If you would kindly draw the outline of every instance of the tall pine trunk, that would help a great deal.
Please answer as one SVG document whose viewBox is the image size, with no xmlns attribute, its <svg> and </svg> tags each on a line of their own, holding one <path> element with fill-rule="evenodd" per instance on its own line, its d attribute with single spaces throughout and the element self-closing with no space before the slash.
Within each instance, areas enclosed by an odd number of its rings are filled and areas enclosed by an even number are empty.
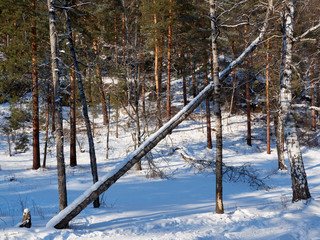
<svg viewBox="0 0 320 240">
<path fill-rule="evenodd" d="M 270 52 L 269 54 L 270 48 L 270 39 L 268 39 L 267 42 L 267 48 L 266 63 L 267 67 L 266 65 L 266 98 L 267 116 L 267 154 L 271 154 L 270 143 L 270 111 L 269 94 L 269 90 L 270 72 L 269 68 L 270 66 Z"/>
<path fill-rule="evenodd" d="M 169 19 L 168 36 L 168 49 L 167 58 L 168 62 L 167 69 L 167 121 L 169 121 L 171 117 L 171 62 L 172 44 L 172 6 L 173 0 L 170 0 L 169 15 Z"/>
<path fill-rule="evenodd" d="M 38 89 L 38 84 L 37 63 L 37 38 L 36 25 L 35 20 L 33 15 L 32 18 L 31 27 L 32 41 L 31 45 L 32 51 L 32 69 L 33 95 L 32 99 L 33 123 L 33 165 L 32 169 L 38 169 L 40 166 L 40 153 L 39 132 L 39 110 Z M 35 4 L 35 0 L 33 0 L 31 4 L 31 6 L 34 12 L 35 12 L 36 5 Z"/>
<path fill-rule="evenodd" d="M 250 86 L 249 82 L 250 82 L 249 64 L 248 55 L 245 60 L 246 72 L 246 82 L 245 86 L 246 88 L 246 95 L 247 113 L 247 144 L 248 146 L 252 146 L 251 137 L 251 116 L 250 99 Z M 245 29 L 244 34 L 247 35 L 247 25 L 245 25 Z"/>
<path fill-rule="evenodd" d="M 294 23 L 294 10 L 295 12 L 294 0 L 285 0 L 285 36 L 284 40 L 285 42 L 283 50 L 284 52 L 284 65 L 282 69 L 280 80 L 280 98 L 281 110 L 285 133 L 285 137 L 290 165 L 291 178 L 292 182 L 293 195 L 292 202 L 309 199 L 311 197 L 308 186 L 307 178 L 301 153 L 299 141 L 297 133 L 296 124 L 294 116 L 294 112 L 291 105 L 292 103 L 292 64 Z"/>
<path fill-rule="evenodd" d="M 55 0 L 49 0 L 47 1 L 49 13 L 49 31 L 50 35 L 51 57 L 52 77 L 53 81 L 54 99 L 55 112 L 56 144 L 57 171 L 58 175 L 59 202 L 59 210 L 62 211 L 67 205 L 66 175 L 65 172 L 64 150 L 63 145 L 64 141 L 63 130 L 62 105 L 62 99 L 60 87 L 60 81 L 58 49 L 58 44 L 56 24 L 55 4 Z"/>
</svg>

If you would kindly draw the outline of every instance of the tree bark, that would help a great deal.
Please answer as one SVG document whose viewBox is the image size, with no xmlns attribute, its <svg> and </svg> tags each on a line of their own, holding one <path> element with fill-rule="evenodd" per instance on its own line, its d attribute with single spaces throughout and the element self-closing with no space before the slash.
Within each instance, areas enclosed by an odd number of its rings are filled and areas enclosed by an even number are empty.
<svg viewBox="0 0 320 240">
<path fill-rule="evenodd" d="M 169 15 L 169 21 L 168 34 L 168 53 L 167 57 L 168 61 L 167 72 L 167 120 L 168 122 L 171 118 L 171 62 L 172 44 L 172 6 L 173 0 L 170 0 Z"/>
<path fill-rule="evenodd" d="M 63 138 L 64 140 L 63 131 L 62 103 L 62 99 L 60 87 L 60 81 L 58 49 L 58 43 L 56 25 L 56 17 L 54 5 L 55 5 L 55 0 L 49 0 L 47 1 L 49 13 L 49 27 L 50 35 L 51 57 L 51 61 L 52 73 L 54 96 L 55 116 L 56 138 L 56 151 L 58 180 L 59 198 L 59 210 L 62 211 L 67 205 L 67 197 L 66 183 L 65 164 L 64 159 Z"/>
<path fill-rule="evenodd" d="M 267 116 L 267 154 L 271 154 L 270 141 L 270 111 L 269 94 L 269 90 L 270 72 L 269 68 L 270 66 L 270 56 L 269 52 L 270 48 L 270 40 L 268 37 L 267 44 L 266 66 L 266 98 Z"/>
<path fill-rule="evenodd" d="M 94 143 L 91 130 L 90 120 L 89 120 L 87 104 L 84 90 L 82 80 L 82 76 L 80 72 L 80 69 L 78 65 L 77 58 L 75 53 L 73 41 L 72 36 L 71 20 L 67 10 L 65 10 L 66 23 L 67 27 L 69 44 L 70 52 L 73 59 L 73 63 L 75 68 L 78 85 L 80 93 L 81 102 L 82 102 L 83 115 L 85 119 L 85 121 L 87 133 L 89 145 L 90 162 L 93 179 L 93 183 L 96 183 L 98 180 L 98 176 L 96 158 Z M 93 204 L 96 209 L 100 206 L 99 200 L 99 196 L 96 197 Z"/>
<path fill-rule="evenodd" d="M 107 125 L 109 120 L 108 119 L 107 111 L 106 100 L 104 90 L 101 73 L 99 65 L 99 64 L 97 61 L 96 66 L 96 72 L 98 83 L 98 87 L 100 95 L 102 109 L 103 115 L 103 125 Z M 96 58 L 98 60 L 99 56 L 98 51 L 98 41 L 96 38 L 93 42 L 93 45 Z"/>
<path fill-rule="evenodd" d="M 40 168 L 40 153 L 39 132 L 39 110 L 38 89 L 38 83 L 37 62 L 37 39 L 36 24 L 34 18 L 34 16 L 32 16 L 31 28 L 32 40 L 31 46 L 32 52 L 32 71 L 33 93 L 32 101 L 33 121 L 33 165 L 32 169 L 36 169 Z M 34 12 L 36 7 L 35 3 L 35 0 L 33 0 L 31 4 L 32 9 Z"/>
<path fill-rule="evenodd" d="M 77 166 L 76 146 L 76 88 L 75 69 L 74 64 L 73 64 L 71 72 L 70 92 L 70 166 L 72 167 Z M 74 42 L 75 39 L 75 34 L 73 32 L 72 36 Z"/>
<path fill-rule="evenodd" d="M 245 60 L 246 72 L 247 75 L 246 80 L 246 85 L 245 83 L 246 89 L 246 95 L 247 113 L 247 144 L 248 146 L 252 146 L 251 137 L 251 116 L 250 99 L 250 85 L 249 83 L 250 79 L 249 66 L 248 55 Z M 247 32 L 247 25 L 245 25 L 245 29 L 244 33 L 246 36 Z"/>
<path fill-rule="evenodd" d="M 218 26 L 216 12 L 216 0 L 210 0 L 210 8 L 211 30 L 211 34 L 212 56 L 213 72 L 214 94 L 214 112 L 216 124 L 216 213 L 220 214 L 224 214 L 223 199 L 223 183 L 222 160 L 223 156 L 222 149 L 223 151 L 222 130 L 222 121 L 220 101 L 221 101 L 221 84 L 219 80 L 219 64 L 217 43 L 217 39 L 219 35 L 219 31 Z"/>
<path fill-rule="evenodd" d="M 285 0 L 285 36 L 284 40 L 285 42 L 283 51 L 285 56 L 280 79 L 280 100 L 282 117 L 285 131 L 285 137 L 290 165 L 291 178 L 292 182 L 293 196 L 292 201 L 306 200 L 311 197 L 308 186 L 307 178 L 301 153 L 299 141 L 297 133 L 296 124 L 294 116 L 294 112 L 291 105 L 292 103 L 292 69 L 291 67 L 292 63 L 294 23 L 294 10 L 295 12 L 294 0 Z"/>
</svg>

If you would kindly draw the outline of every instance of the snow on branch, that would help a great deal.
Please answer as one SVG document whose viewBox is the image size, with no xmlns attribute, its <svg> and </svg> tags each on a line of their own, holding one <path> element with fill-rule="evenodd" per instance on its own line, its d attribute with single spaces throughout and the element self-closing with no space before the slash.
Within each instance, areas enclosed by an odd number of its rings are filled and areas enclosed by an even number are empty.
<svg viewBox="0 0 320 240">
<path fill-rule="evenodd" d="M 315 26 L 310 28 L 302 34 L 299 36 L 295 38 L 294 39 L 295 43 L 296 42 L 304 40 L 307 40 L 303 38 L 305 37 L 305 36 L 314 31 L 315 31 L 320 28 L 320 23 Z M 310 39 L 313 40 L 315 39 Z"/>
</svg>

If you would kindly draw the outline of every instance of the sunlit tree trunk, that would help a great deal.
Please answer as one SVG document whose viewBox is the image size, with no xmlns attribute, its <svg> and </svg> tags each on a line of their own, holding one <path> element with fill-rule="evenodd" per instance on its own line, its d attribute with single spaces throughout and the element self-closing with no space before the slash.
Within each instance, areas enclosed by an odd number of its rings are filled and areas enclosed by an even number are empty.
<svg viewBox="0 0 320 240">
<path fill-rule="evenodd" d="M 99 64 L 97 61 L 96 66 L 96 73 L 98 84 L 98 88 L 99 90 L 101 103 L 103 116 L 103 125 L 107 125 L 108 123 L 108 118 L 107 111 L 106 100 L 104 90 L 101 73 L 99 65 Z M 93 42 L 93 45 L 96 58 L 98 60 L 99 56 L 98 52 L 98 41 L 96 38 Z"/>
<path fill-rule="evenodd" d="M 67 205 L 66 175 L 65 172 L 64 151 L 63 146 L 64 141 L 63 140 L 63 129 L 62 106 L 62 99 L 60 87 L 59 65 L 58 48 L 58 43 L 56 25 L 55 2 L 55 0 L 49 0 L 47 1 L 49 13 L 49 32 L 50 36 L 51 56 L 52 77 L 53 81 L 54 99 L 55 112 L 56 142 L 56 150 L 57 166 L 58 178 L 59 200 L 59 210 L 62 211 Z"/>
<path fill-rule="evenodd" d="M 33 15 L 32 18 L 31 27 L 32 41 L 31 45 L 32 51 L 32 71 L 33 93 L 32 101 L 33 117 L 33 165 L 32 169 L 38 169 L 40 166 L 40 153 L 39 132 L 39 106 L 38 93 L 38 89 L 37 56 L 37 38 L 36 25 L 35 20 Z M 35 0 L 32 0 L 31 6 L 33 10 L 34 12 L 36 7 L 35 3 Z"/>
<path fill-rule="evenodd" d="M 246 72 L 246 82 L 245 86 L 246 88 L 246 95 L 247 113 L 247 145 L 252 146 L 251 137 L 251 116 L 250 99 L 250 82 L 249 64 L 248 55 L 245 60 Z M 246 37 L 247 34 L 247 25 L 245 25 L 245 29 L 244 33 Z"/>
<path fill-rule="evenodd" d="M 173 0 L 170 0 L 169 15 L 169 21 L 168 34 L 168 50 L 167 57 L 168 61 L 167 72 L 167 121 L 169 121 L 171 117 L 171 62 L 172 44 L 172 6 Z"/>
<path fill-rule="evenodd" d="M 292 202 L 309 199 L 311 197 L 308 186 L 307 178 L 301 153 L 299 141 L 297 133 L 296 124 L 294 116 L 294 112 L 291 105 L 292 103 L 292 64 L 294 23 L 294 13 L 295 11 L 294 0 L 285 0 L 285 36 L 284 40 L 285 42 L 283 51 L 285 56 L 280 79 L 280 98 L 281 110 L 285 133 L 285 137 L 290 165 L 291 178 L 292 182 L 293 195 Z"/>
<path fill-rule="evenodd" d="M 270 47 L 270 39 L 268 39 L 267 42 L 267 48 L 266 63 L 267 67 L 266 65 L 266 98 L 267 116 L 267 154 L 271 154 L 270 143 L 270 111 L 269 94 L 269 90 L 270 72 L 269 66 L 270 64 L 270 53 L 269 55 Z"/>
<path fill-rule="evenodd" d="M 76 93 L 76 86 L 75 69 L 74 64 L 73 64 L 71 72 L 70 92 L 70 166 L 72 167 L 77 166 L 76 146 Z M 75 35 L 76 34 L 72 33 L 73 41 L 75 40 Z"/>
<path fill-rule="evenodd" d="M 223 184 L 222 161 L 222 151 L 223 147 L 222 136 L 222 122 L 220 101 L 221 101 L 220 97 L 221 93 L 221 84 L 219 78 L 219 65 L 218 58 L 217 39 L 219 35 L 219 31 L 218 26 L 216 12 L 216 0 L 210 0 L 210 8 L 211 30 L 211 43 L 212 47 L 213 67 L 213 72 L 214 94 L 214 112 L 216 124 L 216 213 L 220 214 L 224 213 L 223 200 L 223 189 L 222 182 Z"/>
</svg>

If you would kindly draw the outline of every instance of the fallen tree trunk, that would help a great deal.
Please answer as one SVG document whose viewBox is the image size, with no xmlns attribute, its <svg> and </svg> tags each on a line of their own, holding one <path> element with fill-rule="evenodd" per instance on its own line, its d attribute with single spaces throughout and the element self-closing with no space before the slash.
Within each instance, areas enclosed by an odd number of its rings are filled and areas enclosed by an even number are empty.
<svg viewBox="0 0 320 240">
<path fill-rule="evenodd" d="M 61 229 L 67 227 L 68 223 L 101 194 L 107 190 L 111 186 L 122 176 L 129 170 L 139 161 L 164 138 L 193 112 L 200 104 L 204 100 L 211 95 L 214 88 L 212 81 L 207 87 L 200 92 L 197 97 L 196 97 L 169 121 L 143 143 L 140 146 L 140 147 L 130 154 L 117 166 L 109 173 L 96 183 L 82 195 L 78 198 L 70 205 L 49 221 L 46 226 Z M 271 7 L 272 7 L 272 0 L 269 0 L 269 5 L 265 20 L 261 29 L 259 36 L 248 46 L 246 50 L 223 71 L 220 73 L 219 77 L 220 81 L 224 80 L 240 63 L 242 63 L 246 56 L 253 51 L 262 40 L 265 34 L 267 28 L 267 24 Z"/>
</svg>

